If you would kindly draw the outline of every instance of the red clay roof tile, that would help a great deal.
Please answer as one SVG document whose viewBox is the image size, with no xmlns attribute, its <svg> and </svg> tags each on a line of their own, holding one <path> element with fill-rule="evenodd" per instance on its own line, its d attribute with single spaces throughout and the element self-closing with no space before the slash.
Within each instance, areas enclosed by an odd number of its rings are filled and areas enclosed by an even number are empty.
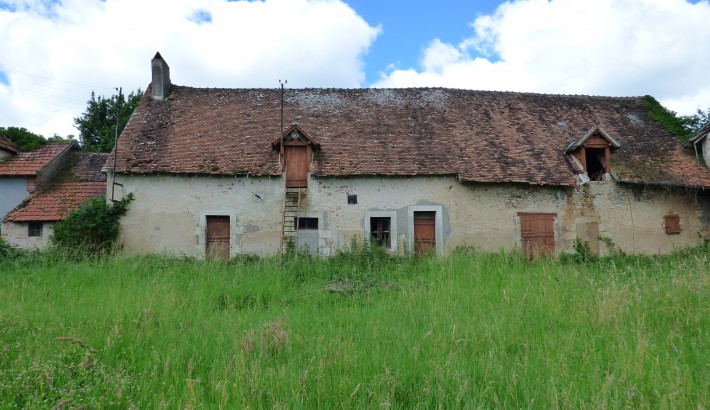
<svg viewBox="0 0 710 410">
<path fill-rule="evenodd" d="M 78 158 L 71 172 L 72 173 L 71 180 L 74 181 L 84 181 L 86 182 L 93 181 L 97 182 L 102 181 L 106 181 L 106 174 L 101 171 L 104 166 L 108 157 L 108 153 L 99 153 L 80 152 L 76 153 Z"/>
<path fill-rule="evenodd" d="M 69 212 L 76 209 L 88 198 L 95 197 L 104 196 L 106 191 L 106 182 L 63 182 L 55 185 L 48 190 L 36 195 L 30 197 L 21 205 L 7 215 L 6 220 L 17 222 L 38 222 L 57 221 L 66 218 Z"/>
<path fill-rule="evenodd" d="M 565 148 L 595 127 L 602 128 L 622 146 L 612 154 L 613 169 L 621 179 L 640 181 L 659 181 L 679 185 L 710 186 L 710 173 L 707 168 L 697 165 L 692 154 L 681 149 L 676 138 L 647 116 L 647 105 L 642 97 L 625 98 L 537 94 L 441 89 L 287 89 L 284 100 L 284 124 L 295 123 L 321 144 L 311 170 L 313 176 L 391 175 L 456 175 L 464 182 L 508 182 L 565 186 L 574 184 L 574 170 L 565 157 Z M 208 89 L 174 86 L 167 101 L 153 101 L 147 91 L 119 140 L 117 167 L 119 173 L 156 173 L 280 175 L 278 151 L 272 149 L 272 143 L 280 134 L 280 89 Z M 107 164 L 110 169 L 113 158 L 111 154 Z"/>
<path fill-rule="evenodd" d="M 36 174 L 53 159 L 66 149 L 70 149 L 71 145 L 60 143 L 47 143 L 39 148 L 26 152 L 21 152 L 16 156 L 7 159 L 0 163 L 0 176 L 32 176 Z"/>
</svg>

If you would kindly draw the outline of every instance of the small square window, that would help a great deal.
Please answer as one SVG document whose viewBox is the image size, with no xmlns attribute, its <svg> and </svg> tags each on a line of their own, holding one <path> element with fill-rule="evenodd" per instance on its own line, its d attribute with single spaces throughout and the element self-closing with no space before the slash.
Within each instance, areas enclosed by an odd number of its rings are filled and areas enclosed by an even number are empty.
<svg viewBox="0 0 710 410">
<path fill-rule="evenodd" d="M 28 225 L 28 236 L 31 237 L 41 237 L 42 235 L 43 223 L 31 222 Z"/>
<path fill-rule="evenodd" d="M 391 245 L 390 239 L 391 235 L 390 233 L 391 219 L 388 217 L 371 217 L 370 220 L 370 226 L 371 240 L 379 246 L 383 246 L 389 248 Z"/>
<path fill-rule="evenodd" d="M 298 218 L 298 222 L 297 229 L 300 230 L 318 230 L 318 218 L 300 217 Z"/>
<path fill-rule="evenodd" d="M 356 194 L 348 194 L 347 197 L 347 203 L 350 204 L 356 204 L 358 203 L 357 196 Z"/>
<path fill-rule="evenodd" d="M 669 235 L 676 235 L 681 233 L 680 220 L 678 215 L 665 215 L 664 219 L 665 233 Z"/>
</svg>

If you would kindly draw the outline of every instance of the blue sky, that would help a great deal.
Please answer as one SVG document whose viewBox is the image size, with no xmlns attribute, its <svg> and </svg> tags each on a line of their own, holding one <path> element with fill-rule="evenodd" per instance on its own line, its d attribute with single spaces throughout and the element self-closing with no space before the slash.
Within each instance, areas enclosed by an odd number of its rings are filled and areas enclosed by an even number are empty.
<svg viewBox="0 0 710 410">
<path fill-rule="evenodd" d="M 710 50 L 704 43 L 710 36 L 710 3 L 706 0 L 513 0 L 505 2 L 488 0 L 253 0 L 0 0 L 0 126 L 21 126 L 46 136 L 76 134 L 72 119 L 82 114 L 92 90 L 99 95 L 112 95 L 117 86 L 127 90 L 145 89 L 150 80 L 150 59 L 159 50 L 170 65 L 173 83 L 197 87 L 278 87 L 278 79 L 288 79 L 288 87 L 444 87 L 503 91 L 620 96 L 652 95 L 669 108 L 685 115 L 710 107 L 710 83 L 707 79 Z"/>
<path fill-rule="evenodd" d="M 459 43 L 472 34 L 473 30 L 470 26 L 476 15 L 493 13 L 501 1 L 486 0 L 476 1 L 454 0 L 422 1 L 400 0 L 346 0 L 369 24 L 380 26 L 382 31 L 365 57 L 366 64 L 367 82 L 376 80 L 378 72 L 384 72 L 392 65 L 399 68 L 416 66 L 425 47 L 436 38 L 448 43 Z"/>
</svg>

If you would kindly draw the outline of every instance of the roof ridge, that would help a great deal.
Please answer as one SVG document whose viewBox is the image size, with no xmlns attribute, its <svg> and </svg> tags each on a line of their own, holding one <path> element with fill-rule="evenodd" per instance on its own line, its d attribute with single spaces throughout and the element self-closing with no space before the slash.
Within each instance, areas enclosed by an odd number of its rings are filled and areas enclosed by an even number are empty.
<svg viewBox="0 0 710 410">
<path fill-rule="evenodd" d="M 488 94 L 526 96 L 572 97 L 588 98 L 611 99 L 630 100 L 642 98 L 644 96 L 615 96 L 596 94 L 573 94 L 527 91 L 499 90 L 488 90 L 464 88 L 446 87 L 434 87 L 428 86 L 418 87 L 312 87 L 286 88 L 285 91 L 348 91 L 355 92 L 378 91 L 428 91 L 433 90 Z M 281 92 L 281 89 L 277 87 L 272 88 L 268 87 L 195 87 L 189 86 L 173 85 L 173 87 L 180 89 L 211 92 L 248 91 L 260 91 Z"/>
</svg>

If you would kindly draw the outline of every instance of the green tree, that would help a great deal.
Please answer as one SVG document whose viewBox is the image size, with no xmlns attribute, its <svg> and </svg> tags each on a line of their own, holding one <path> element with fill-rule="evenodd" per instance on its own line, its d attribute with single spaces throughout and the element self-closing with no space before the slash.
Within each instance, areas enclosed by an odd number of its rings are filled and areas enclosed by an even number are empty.
<svg viewBox="0 0 710 410">
<path fill-rule="evenodd" d="M 33 150 L 47 143 L 47 140 L 41 135 L 33 133 L 24 128 L 16 127 L 0 127 L 0 135 L 4 135 L 6 137 L 21 151 L 28 151 Z"/>
<path fill-rule="evenodd" d="M 685 142 L 704 126 L 710 123 L 710 107 L 707 112 L 700 109 L 693 115 L 680 116 L 675 112 L 664 107 L 656 100 L 651 96 L 647 95 L 644 97 L 647 107 L 647 114 L 667 130 L 678 137 L 681 143 Z"/>
<path fill-rule="evenodd" d="M 121 200 L 108 204 L 103 196 L 87 199 L 77 210 L 70 212 L 67 218 L 54 224 L 50 242 L 54 248 L 69 255 L 80 257 L 85 256 L 99 256 L 107 254 L 113 250 L 119 235 L 119 219 L 128 211 L 128 205 L 134 197 L 130 194 Z"/>
<path fill-rule="evenodd" d="M 710 124 L 710 107 L 705 111 L 698 109 L 694 115 L 682 116 L 681 119 L 683 123 L 684 128 L 689 131 L 689 136 L 692 136 L 702 128 L 708 124 Z"/>
<path fill-rule="evenodd" d="M 143 93 L 139 88 L 138 90 L 127 95 L 121 94 L 109 97 L 97 96 L 92 92 L 85 111 L 80 117 L 74 118 L 75 126 L 79 131 L 80 144 L 84 150 L 96 152 L 109 152 L 113 149 L 116 132 L 116 125 L 117 105 L 119 114 L 118 133 L 122 131 L 139 102 Z"/>
</svg>

